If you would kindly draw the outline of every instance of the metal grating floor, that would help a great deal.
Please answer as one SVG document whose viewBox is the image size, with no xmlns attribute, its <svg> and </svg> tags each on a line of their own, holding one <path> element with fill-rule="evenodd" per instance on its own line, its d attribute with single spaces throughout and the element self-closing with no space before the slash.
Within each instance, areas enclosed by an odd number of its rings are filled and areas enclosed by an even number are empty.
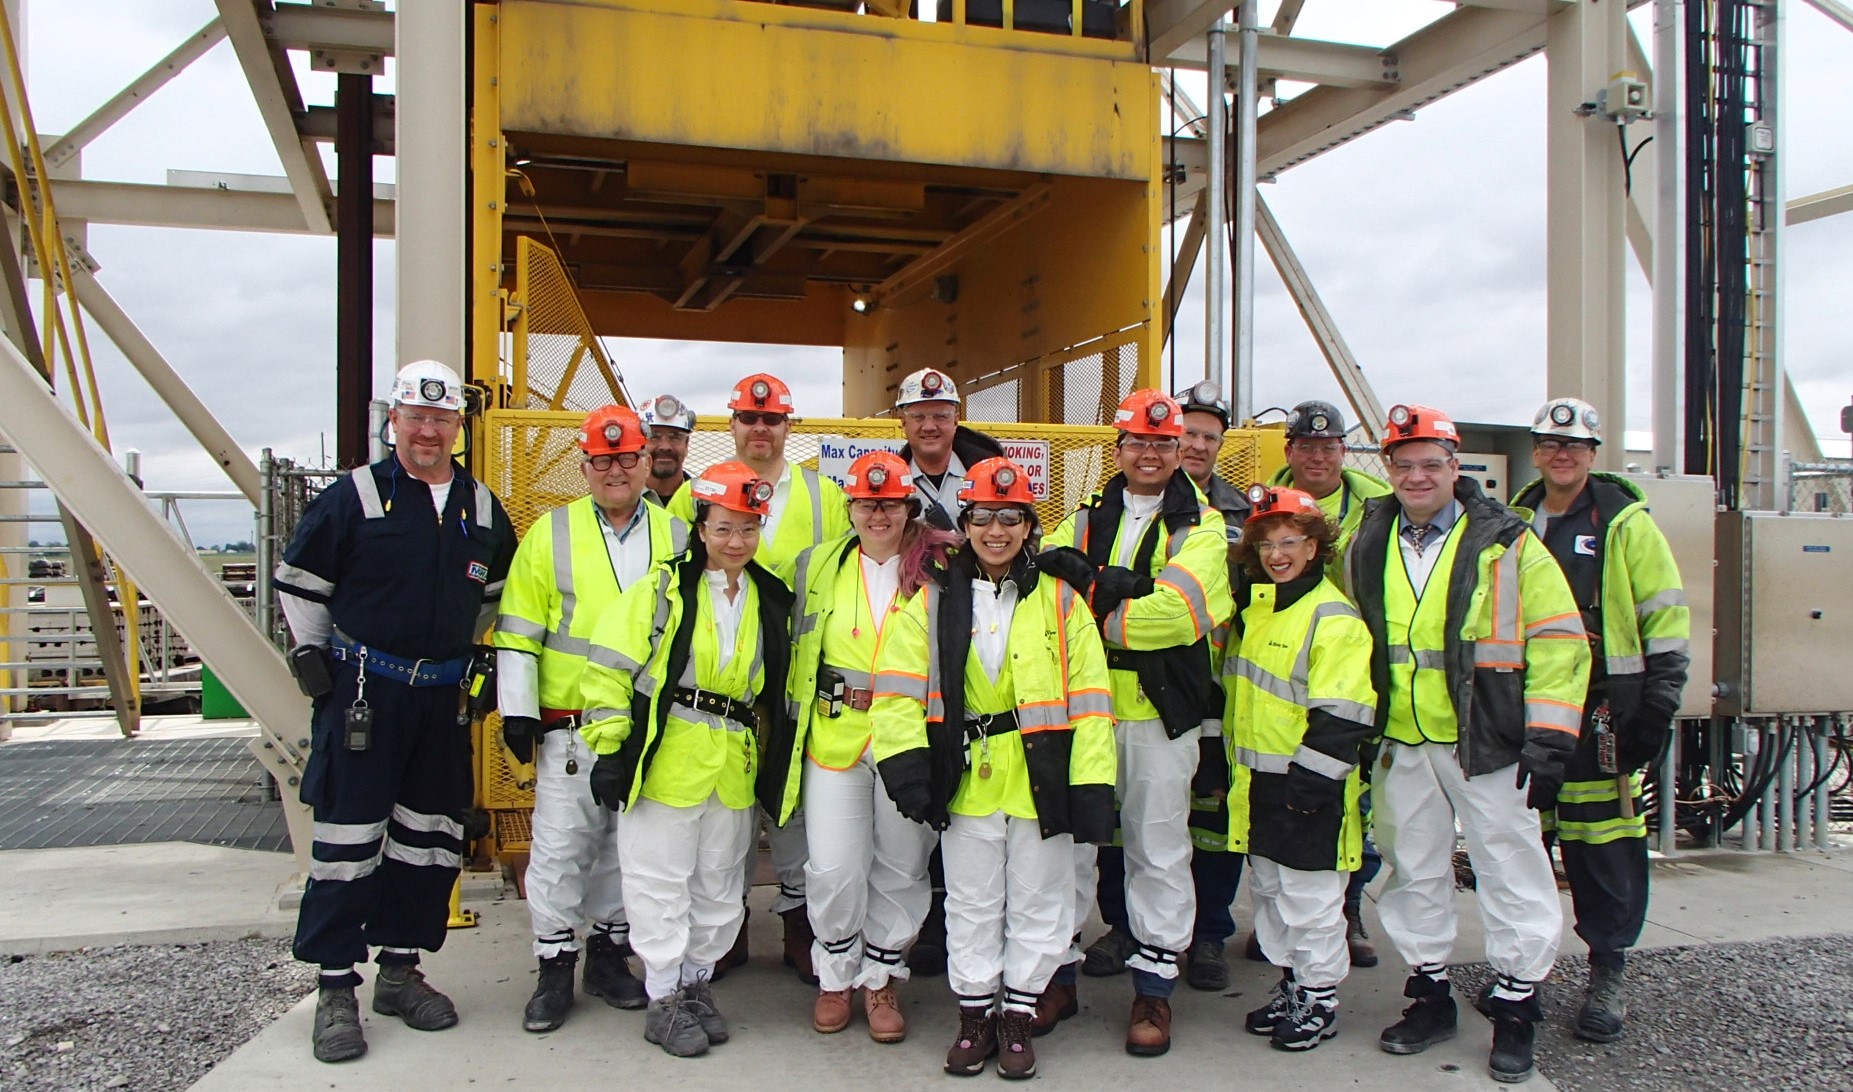
<svg viewBox="0 0 1853 1092">
<path fill-rule="evenodd" d="M 10 744 L 0 748 L 0 850 L 72 847 L 182 841 L 258 850 L 288 851 L 288 833 L 281 806 L 267 796 L 269 778 L 240 737 L 165 741 L 64 741 Z"/>
</svg>

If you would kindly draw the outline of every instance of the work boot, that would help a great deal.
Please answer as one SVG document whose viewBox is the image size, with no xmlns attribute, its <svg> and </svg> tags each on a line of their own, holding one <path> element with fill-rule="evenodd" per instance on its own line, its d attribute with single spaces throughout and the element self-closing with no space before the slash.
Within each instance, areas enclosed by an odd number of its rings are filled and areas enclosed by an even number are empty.
<svg viewBox="0 0 1853 1092">
<path fill-rule="evenodd" d="M 1304 1051 L 1314 1049 L 1323 1041 L 1336 1036 L 1336 991 L 1332 988 L 1313 990 L 1295 984 L 1285 1014 L 1272 1031 L 1271 1044 L 1274 1048 L 1289 1051 Z"/>
<path fill-rule="evenodd" d="M 931 977 L 945 973 L 947 959 L 944 890 L 936 890 L 932 892 L 929 910 L 920 930 L 906 957 L 907 964 L 913 974 Z"/>
<path fill-rule="evenodd" d="M 1536 1025 L 1541 1016 L 1540 1006 L 1535 995 L 1519 1002 L 1498 998 L 1492 999 L 1494 1032 L 1493 1043 L 1488 1062 L 1489 1075 L 1495 1080 L 1504 1083 L 1519 1083 L 1529 1080 L 1535 1071 L 1533 1051 Z"/>
<path fill-rule="evenodd" d="M 586 963 L 583 979 L 585 992 L 590 996 L 599 997 L 613 1007 L 626 1010 L 643 1009 L 647 1004 L 647 995 L 643 984 L 633 973 L 628 963 L 631 952 L 628 943 L 620 944 L 607 934 L 594 932 L 587 942 Z"/>
<path fill-rule="evenodd" d="M 1395 1054 L 1416 1054 L 1437 1043 L 1453 1038 L 1457 1034 L 1458 1012 L 1448 980 L 1430 978 L 1423 975 L 1411 975 L 1405 983 L 1404 995 L 1414 1000 L 1414 1004 L 1404 1009 L 1401 1020 L 1381 1032 L 1379 1044 L 1383 1051 Z"/>
<path fill-rule="evenodd" d="M 1290 968 L 1283 968 L 1281 977 L 1275 986 L 1266 1005 L 1247 1014 L 1244 1024 L 1245 1030 L 1252 1034 L 1260 1036 L 1271 1036 L 1276 1028 L 1288 1015 L 1296 987 L 1293 973 Z"/>
<path fill-rule="evenodd" d="M 1167 1052 L 1171 1044 L 1171 1012 L 1168 999 L 1140 995 L 1135 997 L 1131 1011 L 1125 1046 L 1127 1053 L 1137 1056 L 1158 1056 Z"/>
<path fill-rule="evenodd" d="M 814 971 L 812 956 L 812 945 L 816 937 L 808 918 L 808 909 L 803 905 L 780 913 L 784 925 L 783 940 L 784 947 L 783 962 L 785 966 L 794 969 L 802 981 L 809 985 L 817 985 L 819 981 Z"/>
<path fill-rule="evenodd" d="M 834 1034 L 847 1028 L 851 1019 L 851 1000 L 853 987 L 840 990 L 820 990 L 813 1006 L 813 1029 L 822 1034 Z"/>
<path fill-rule="evenodd" d="M 1626 1013 L 1626 953 L 1618 951 L 1607 953 L 1590 952 L 1589 957 L 1589 982 L 1583 1003 L 1576 1017 L 1574 1033 L 1577 1038 L 1600 1043 L 1615 1042 L 1623 1036 Z"/>
<path fill-rule="evenodd" d="M 1193 943 L 1186 955 L 1186 980 L 1192 988 L 1205 991 L 1221 991 L 1229 986 L 1229 972 L 1221 943 L 1205 940 Z"/>
<path fill-rule="evenodd" d="M 1346 935 L 1350 965 L 1359 968 L 1370 968 L 1378 965 L 1379 959 L 1361 917 L 1361 906 L 1347 905 L 1344 912 L 1347 923 Z"/>
<path fill-rule="evenodd" d="M 683 1007 L 694 1014 L 709 1043 L 716 1045 L 727 1042 L 730 1036 L 729 1026 L 714 1000 L 709 979 L 701 978 L 682 987 Z"/>
<path fill-rule="evenodd" d="M 750 920 L 750 909 L 741 923 L 738 933 L 730 950 L 718 961 L 711 974 L 711 981 L 718 982 L 732 969 L 745 965 L 749 960 L 748 937 L 748 927 Z"/>
<path fill-rule="evenodd" d="M 555 957 L 540 959 L 537 985 L 525 1008 L 523 1026 L 526 1031 L 539 1033 L 557 1030 L 563 1025 L 574 1002 L 574 977 L 578 956 L 577 952 L 566 951 Z"/>
<path fill-rule="evenodd" d="M 1006 1008 L 998 1020 L 999 1031 L 998 1076 L 1008 1080 L 1021 1080 L 1034 1078 L 1036 1070 L 1036 1060 L 1032 1040 L 1032 1018 L 1030 1014 Z"/>
<path fill-rule="evenodd" d="M 372 1006 L 374 1012 L 381 1015 L 400 1017 L 407 1026 L 420 1031 L 442 1030 L 455 1025 L 459 1021 L 456 1009 L 449 998 L 429 985 L 417 965 L 399 964 L 386 964 L 379 967 Z"/>
<path fill-rule="evenodd" d="M 688 1009 L 684 1003 L 684 992 L 679 990 L 663 998 L 652 1000 L 648 1006 L 644 1034 L 645 1041 L 658 1045 L 668 1054 L 678 1057 L 690 1057 L 707 1053 L 711 1043 L 696 1014 Z"/>
<path fill-rule="evenodd" d="M 897 1043 L 905 1040 L 907 1028 L 905 1017 L 899 1005 L 893 980 L 878 988 L 863 988 L 865 1015 L 871 1039 L 879 1043 Z"/>
<path fill-rule="evenodd" d="M 1270 961 L 1263 949 L 1257 932 L 1251 932 L 1247 938 L 1244 948 L 1244 958 L 1252 962 L 1266 963 Z"/>
<path fill-rule="evenodd" d="M 958 1076 L 972 1076 L 982 1072 L 986 1060 L 998 1052 L 996 1021 L 987 1009 L 961 1006 L 959 1029 L 947 1056 L 944 1068 L 948 1074 Z"/>
<path fill-rule="evenodd" d="M 1078 1014 L 1077 986 L 1073 983 L 1051 982 L 1037 1000 L 1036 1013 L 1031 1026 L 1031 1035 L 1040 1037 L 1054 1030 L 1058 1023 Z"/>
<path fill-rule="evenodd" d="M 1090 977 L 1105 977 L 1118 975 L 1127 972 L 1126 960 L 1138 950 L 1138 942 L 1129 933 L 1113 927 L 1085 949 L 1082 972 Z"/>
<path fill-rule="evenodd" d="M 359 1058 L 366 1053 L 367 1047 L 362 1030 L 357 999 L 352 986 L 324 987 L 319 990 L 314 1020 L 312 1039 L 314 1058 L 325 1063 L 335 1063 Z"/>
</svg>

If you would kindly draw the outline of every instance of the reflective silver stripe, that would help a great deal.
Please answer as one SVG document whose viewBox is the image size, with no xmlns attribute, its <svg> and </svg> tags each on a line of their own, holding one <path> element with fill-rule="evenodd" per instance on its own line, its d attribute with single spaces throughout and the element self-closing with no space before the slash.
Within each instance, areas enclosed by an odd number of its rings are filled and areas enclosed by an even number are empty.
<svg viewBox="0 0 1853 1092">
<path fill-rule="evenodd" d="M 597 723 L 628 715 L 626 711 L 607 707 L 594 707 L 584 710 L 581 719 L 582 725 Z"/>
<path fill-rule="evenodd" d="M 1302 744 L 1296 750 L 1291 758 L 1291 762 L 1313 772 L 1335 780 L 1344 780 L 1353 769 L 1353 765 Z"/>
<path fill-rule="evenodd" d="M 1357 611 L 1347 602 L 1341 600 L 1322 603 L 1315 607 L 1301 641 L 1292 670 L 1291 678 L 1301 699 L 1300 704 L 1307 704 L 1307 696 L 1310 692 L 1310 656 L 1319 623 L 1326 618 L 1338 616 L 1359 618 Z"/>
<path fill-rule="evenodd" d="M 1233 749 L 1232 756 L 1237 764 L 1261 773 L 1280 774 L 1287 774 L 1290 761 L 1289 756 L 1261 753 L 1250 748 L 1238 747 Z"/>
<path fill-rule="evenodd" d="M 1515 665 L 1522 665 L 1524 653 L 1522 644 L 1512 643 L 1494 643 L 1486 641 L 1477 641 L 1474 646 L 1474 661 L 1476 667 L 1515 668 Z M 1426 666 L 1418 661 L 1418 666 Z"/>
<path fill-rule="evenodd" d="M 909 675 L 890 673 L 880 673 L 873 677 L 873 689 L 882 694 L 893 694 L 909 698 L 925 704 L 929 691 L 928 680 Z"/>
<path fill-rule="evenodd" d="M 687 551 L 690 531 L 688 525 L 679 518 L 674 516 L 670 516 L 670 534 L 671 556 L 677 556 Z"/>
<path fill-rule="evenodd" d="M 484 599 L 490 599 L 499 598 L 503 591 L 506 580 L 499 580 L 488 583 L 485 587 L 484 592 Z"/>
<path fill-rule="evenodd" d="M 366 824 L 344 824 L 316 821 L 312 827 L 313 841 L 331 845 L 365 845 L 376 841 L 384 835 L 387 825 L 386 821 Z"/>
<path fill-rule="evenodd" d="M 496 627 L 499 632 L 508 636 L 539 641 L 547 635 L 544 625 L 512 614 L 502 613 L 497 616 Z"/>
<path fill-rule="evenodd" d="M 1318 709 L 1337 717 L 1361 724 L 1373 724 L 1376 716 L 1376 708 L 1345 699 L 1313 697 L 1308 700 L 1307 705 L 1308 709 Z"/>
<path fill-rule="evenodd" d="M 556 630 L 547 634 L 543 643 L 545 648 L 565 654 L 580 656 L 590 656 L 592 645 L 590 639 L 565 634 Z"/>
<path fill-rule="evenodd" d="M 587 656 L 588 662 L 612 670 L 635 674 L 641 672 L 642 666 L 629 656 L 619 651 L 602 646 L 593 645 L 588 642 Z"/>
<path fill-rule="evenodd" d="M 1586 634 L 1578 614 L 1568 614 L 1562 616 L 1531 624 L 1526 627 L 1526 639 L 1548 636 L 1558 636 L 1581 637 Z"/>
<path fill-rule="evenodd" d="M 371 874 L 378 869 L 380 857 L 376 855 L 364 861 L 346 861 L 326 862 L 313 859 L 310 864 L 309 875 L 310 879 L 320 881 L 353 881 Z"/>
<path fill-rule="evenodd" d="M 1688 638 L 1672 637 L 1656 637 L 1646 640 L 1644 651 L 1646 655 L 1656 655 L 1673 652 L 1689 654 L 1690 644 Z"/>
<path fill-rule="evenodd" d="M 1445 670 L 1446 664 L 1445 652 L 1437 650 L 1426 650 L 1414 651 L 1403 645 L 1391 645 L 1387 650 L 1388 662 L 1393 665 L 1413 663 L 1418 669 Z"/>
<path fill-rule="evenodd" d="M 459 852 L 441 848 L 408 846 L 390 839 L 385 843 L 384 856 L 408 865 L 420 867 L 436 867 L 450 869 L 460 869 L 462 861 Z"/>
<path fill-rule="evenodd" d="M 874 685 L 874 677 L 871 673 L 825 664 L 823 670 L 834 672 L 843 677 L 846 686 L 855 689 L 872 689 Z"/>
<path fill-rule="evenodd" d="M 477 512 L 475 521 L 479 527 L 490 528 L 493 524 L 493 496 L 488 486 L 477 480 L 474 484 L 475 490 L 475 501 Z"/>
<path fill-rule="evenodd" d="M 1661 591 L 1636 605 L 1637 619 L 1645 620 L 1648 616 L 1660 610 L 1688 605 L 1682 589 L 1678 588 L 1670 588 Z"/>
<path fill-rule="evenodd" d="M 1201 580 L 1188 569 L 1175 563 L 1166 565 L 1155 579 L 1155 583 L 1162 583 L 1175 589 L 1185 599 L 1191 610 L 1197 632 L 1201 635 L 1209 635 L 1215 627 L 1217 621 L 1209 615 L 1204 591 Z"/>
<path fill-rule="evenodd" d="M 1019 728 L 1056 728 L 1068 726 L 1069 721 L 1065 705 L 1038 705 L 1027 707 L 1020 707 L 1017 711 Z"/>
<path fill-rule="evenodd" d="M 823 538 L 824 518 L 820 480 L 817 471 L 805 468 L 801 473 L 809 493 L 811 510 L 812 529 L 811 542 L 816 545 Z"/>
<path fill-rule="evenodd" d="M 325 595 L 331 595 L 335 589 L 335 583 L 297 566 L 281 562 L 277 567 L 274 574 L 275 579 L 308 592 Z"/>
<path fill-rule="evenodd" d="M 411 830 L 433 833 L 442 833 L 458 839 L 462 839 L 463 831 L 461 823 L 452 817 L 418 812 L 401 805 L 395 805 L 391 814 L 391 821 Z"/>
<path fill-rule="evenodd" d="M 1111 694 L 1102 692 L 1089 692 L 1087 693 L 1070 693 L 1068 700 L 1070 718 L 1093 715 L 1102 716 L 1112 716 Z"/>
<path fill-rule="evenodd" d="M 1502 641 L 1516 641 L 1520 639 L 1521 626 L 1520 613 L 1519 556 L 1527 541 L 1536 541 L 1530 536 L 1522 536 L 1494 563 L 1494 612 L 1492 639 Z"/>
<path fill-rule="evenodd" d="M 351 471 L 349 475 L 360 501 L 364 518 L 369 519 L 383 518 L 386 514 L 378 489 L 378 485 L 369 466 L 361 466 Z"/>
<path fill-rule="evenodd" d="M 1526 701 L 1525 706 L 1527 724 L 1555 728 L 1574 733 L 1580 730 L 1581 714 L 1580 708 L 1552 702 Z"/>
<path fill-rule="evenodd" d="M 1605 668 L 1608 675 L 1624 675 L 1645 673 L 1645 656 L 1638 654 L 1633 655 L 1610 655 L 1605 657 Z"/>
<path fill-rule="evenodd" d="M 702 725 L 711 729 L 737 733 L 747 731 L 749 727 L 731 719 L 676 702 L 671 702 L 671 714 L 683 720 Z"/>
<path fill-rule="evenodd" d="M 1297 705 L 1305 705 L 1304 688 L 1290 680 L 1274 675 L 1247 658 L 1241 658 L 1239 666 L 1239 676 L 1255 688 L 1276 698 Z"/>
<path fill-rule="evenodd" d="M 633 687 L 636 692 L 648 698 L 655 696 L 657 686 L 657 681 L 655 677 L 646 672 L 639 671 L 633 678 Z"/>
<path fill-rule="evenodd" d="M 548 638 L 547 647 L 563 653 L 585 655 L 585 650 L 569 647 L 572 643 L 570 631 L 576 611 L 576 595 L 573 574 L 570 526 L 570 506 L 561 506 L 552 510 L 548 520 L 555 585 L 562 599 L 560 621 Z"/>
</svg>

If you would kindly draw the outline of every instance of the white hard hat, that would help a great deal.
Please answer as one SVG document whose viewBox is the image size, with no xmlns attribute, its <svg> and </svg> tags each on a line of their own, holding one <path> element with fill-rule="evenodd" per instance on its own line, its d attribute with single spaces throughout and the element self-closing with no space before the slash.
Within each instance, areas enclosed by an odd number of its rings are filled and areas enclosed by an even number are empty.
<svg viewBox="0 0 1853 1092">
<path fill-rule="evenodd" d="M 928 401 L 943 401 L 958 404 L 961 400 L 956 385 L 950 376 L 938 370 L 929 368 L 917 371 L 907 376 L 898 387 L 895 408 Z"/>
<path fill-rule="evenodd" d="M 1568 439 L 1582 439 L 1597 444 L 1601 443 L 1599 412 L 1590 404 L 1577 398 L 1558 398 L 1547 402 L 1540 408 L 1535 416 L 1531 431 L 1534 436 L 1550 436 Z"/>
<path fill-rule="evenodd" d="M 693 432 L 696 422 L 696 415 L 684 402 L 672 395 L 665 394 L 643 401 L 640 410 L 642 421 L 650 428 L 667 427 Z"/>
<path fill-rule="evenodd" d="M 461 412 L 463 404 L 463 384 L 456 372 L 442 363 L 430 359 L 409 364 L 398 372 L 393 384 L 391 402 L 396 405 L 425 406 Z"/>
</svg>

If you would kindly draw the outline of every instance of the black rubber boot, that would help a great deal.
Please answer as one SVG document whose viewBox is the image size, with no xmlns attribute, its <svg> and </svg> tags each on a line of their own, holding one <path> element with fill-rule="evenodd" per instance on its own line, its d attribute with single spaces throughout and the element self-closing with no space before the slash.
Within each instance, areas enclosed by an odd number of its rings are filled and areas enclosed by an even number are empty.
<svg viewBox="0 0 1853 1092">
<path fill-rule="evenodd" d="M 1402 1019 L 1382 1032 L 1379 1041 L 1381 1049 L 1392 1054 L 1413 1054 L 1422 1052 L 1432 1045 L 1452 1038 L 1457 1034 L 1458 1013 L 1448 980 L 1429 978 L 1423 975 L 1411 975 L 1405 985 L 1404 994 L 1416 1002 L 1403 1010 Z"/>
<path fill-rule="evenodd" d="M 1186 981 L 1192 988 L 1205 991 L 1220 991 L 1228 988 L 1230 979 L 1222 944 L 1206 939 L 1192 944 L 1186 956 Z"/>
<path fill-rule="evenodd" d="M 407 1026 L 416 1030 L 431 1031 L 446 1029 L 458 1023 L 457 1011 L 449 998 L 429 985 L 416 965 L 384 964 L 379 967 L 372 1007 L 376 1014 L 399 1017 Z"/>
<path fill-rule="evenodd" d="M 1493 1011 L 1494 1037 L 1488 1064 L 1489 1075 L 1495 1080 L 1504 1083 L 1519 1083 L 1529 1080 L 1535 1071 L 1533 1051 L 1536 1025 L 1542 1013 L 1536 995 L 1519 1002 L 1494 997 L 1489 1003 Z"/>
<path fill-rule="evenodd" d="M 946 922 L 944 906 L 945 893 L 942 886 L 932 890 L 928 913 L 906 959 L 910 971 L 915 975 L 932 976 L 945 974 L 947 960 L 946 939 Z"/>
<path fill-rule="evenodd" d="M 1602 953 L 1591 952 L 1588 958 L 1589 982 L 1584 1001 L 1576 1017 L 1574 1033 L 1577 1038 L 1598 1043 L 1610 1043 L 1619 1040 L 1624 1033 L 1626 1013 L 1626 960 L 1624 951 Z"/>
<path fill-rule="evenodd" d="M 607 1004 L 620 1009 L 635 1010 L 646 1008 L 648 1000 L 643 983 L 633 974 L 628 963 L 630 952 L 628 943 L 620 945 L 607 935 L 595 932 L 587 941 L 584 989 L 588 995 L 602 998 Z"/>
<path fill-rule="evenodd" d="M 361 1057 L 368 1050 L 361 1027 L 357 998 L 352 986 L 323 987 L 319 992 L 313 1027 L 313 1052 L 317 1060 L 327 1063 L 341 1062 Z"/>
<path fill-rule="evenodd" d="M 539 1033 L 556 1030 L 563 1025 L 574 1002 L 573 978 L 578 957 L 577 952 L 567 951 L 555 957 L 539 959 L 537 985 L 525 1008 L 523 1026 L 526 1031 Z"/>
</svg>

